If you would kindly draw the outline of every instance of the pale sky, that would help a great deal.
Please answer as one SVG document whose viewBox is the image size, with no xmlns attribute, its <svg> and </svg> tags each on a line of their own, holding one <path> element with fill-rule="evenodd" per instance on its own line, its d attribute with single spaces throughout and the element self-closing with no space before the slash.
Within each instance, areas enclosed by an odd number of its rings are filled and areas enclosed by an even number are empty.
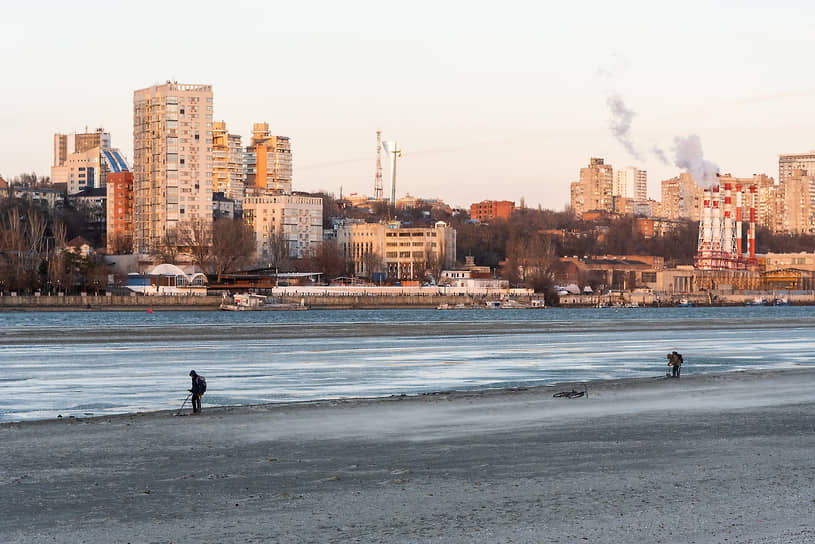
<svg viewBox="0 0 815 544">
<path fill-rule="evenodd" d="M 656 145 L 673 161 L 673 138 L 698 135 L 706 158 L 739 178 L 762 172 L 778 178 L 777 154 L 815 150 L 815 70 L 813 66 L 815 8 L 810 2 L 714 2 L 594 1 L 572 2 L 387 2 L 167 1 L 111 2 L 79 1 L 3 2 L 0 24 L 0 175 L 9 178 L 24 171 L 50 174 L 53 134 L 105 127 L 116 146 L 132 159 L 132 91 L 169 80 L 214 85 L 215 117 L 248 143 L 252 122 L 269 121 L 273 133 L 293 138 L 294 190 L 373 194 L 377 129 L 404 149 L 398 167 L 397 196 L 437 197 L 460 207 L 485 199 L 525 200 L 527 205 L 561 210 L 569 199 L 569 185 L 593 155 L 618 167 L 633 165 L 648 170 L 649 195 L 659 199 L 659 181 L 679 174 L 679 167 L 664 164 L 649 150 Z M 612 135 L 608 96 L 616 93 L 634 114 L 628 135 L 638 160 Z M 388 164 L 383 155 L 386 196 L 390 193 Z"/>
</svg>

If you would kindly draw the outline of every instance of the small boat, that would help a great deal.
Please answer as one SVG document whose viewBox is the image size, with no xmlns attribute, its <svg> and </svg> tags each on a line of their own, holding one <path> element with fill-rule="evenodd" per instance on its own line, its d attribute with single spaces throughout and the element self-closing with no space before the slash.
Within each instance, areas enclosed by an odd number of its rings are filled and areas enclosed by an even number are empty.
<svg viewBox="0 0 815 544">
<path fill-rule="evenodd" d="M 751 300 L 745 302 L 745 306 L 766 306 L 767 304 L 766 300 L 763 299 L 765 298 L 760 297 L 756 297 Z"/>
<path fill-rule="evenodd" d="M 449 304 L 447 303 L 442 303 L 438 305 L 437 305 L 436 309 L 439 310 L 447 310 L 451 308 Z"/>
<path fill-rule="evenodd" d="M 220 310 L 231 311 L 261 311 L 284 310 L 293 310 L 300 311 L 309 309 L 301 299 L 301 303 L 287 303 L 261 295 L 253 294 L 236 294 L 231 297 L 232 301 L 228 301 L 229 297 L 225 297 L 220 306 Z"/>
<path fill-rule="evenodd" d="M 692 307 L 695 305 L 691 302 L 686 298 L 681 298 L 677 304 L 677 307 Z"/>
<path fill-rule="evenodd" d="M 775 306 L 789 306 L 790 304 L 789 299 L 786 297 L 780 296 L 782 297 L 778 297 L 774 298 L 772 305 Z"/>
</svg>

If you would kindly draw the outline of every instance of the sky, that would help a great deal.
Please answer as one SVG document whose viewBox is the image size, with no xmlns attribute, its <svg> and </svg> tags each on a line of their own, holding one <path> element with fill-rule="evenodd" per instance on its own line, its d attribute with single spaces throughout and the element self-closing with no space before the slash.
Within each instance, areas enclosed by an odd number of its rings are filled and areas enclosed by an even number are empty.
<svg viewBox="0 0 815 544">
<path fill-rule="evenodd" d="M 503 2 L 388 2 L 166 1 L 115 2 L 47 0 L 4 4 L 0 27 L 0 173 L 5 179 L 28 171 L 48 175 L 53 158 L 53 134 L 105 127 L 114 145 L 132 158 L 133 91 L 170 80 L 213 85 L 215 120 L 222 120 L 248 144 L 253 122 L 268 122 L 273 133 L 292 138 L 295 190 L 373 195 L 377 130 L 404 150 L 397 168 L 397 198 L 407 194 L 465 206 L 484 199 L 523 201 L 528 206 L 561 210 L 569 203 L 569 185 L 592 157 L 602 157 L 616 168 L 633 165 L 648 171 L 649 196 L 659 199 L 659 181 L 679 174 L 677 143 L 695 141 L 694 153 L 736 178 L 762 173 L 778 178 L 778 154 L 815 150 L 815 75 L 810 56 L 815 47 L 815 5 L 805 2 L 717 1 L 670 3 L 648 1 Z M 383 153 L 385 194 L 389 196 L 389 165 Z"/>
</svg>

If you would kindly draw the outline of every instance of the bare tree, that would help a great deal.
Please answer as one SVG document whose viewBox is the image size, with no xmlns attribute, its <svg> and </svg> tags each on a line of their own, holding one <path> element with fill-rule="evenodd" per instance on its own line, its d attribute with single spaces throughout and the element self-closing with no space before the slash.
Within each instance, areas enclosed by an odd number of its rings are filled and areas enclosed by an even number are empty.
<svg viewBox="0 0 815 544">
<path fill-rule="evenodd" d="M 443 268 L 444 270 L 447 259 L 446 251 L 443 250 L 435 251 L 430 243 L 425 244 L 425 253 L 427 257 L 427 264 L 426 262 L 427 269 L 435 282 L 439 282 Z"/>
<path fill-rule="evenodd" d="M 384 271 L 384 262 L 382 258 L 378 253 L 371 251 L 364 253 L 361 260 L 365 274 L 368 279 L 373 279 L 373 274 L 375 273 Z"/>
<path fill-rule="evenodd" d="M 254 233 L 250 226 L 243 221 L 238 219 L 220 218 L 213 223 L 213 230 L 210 263 L 210 272 L 217 274 L 218 282 L 220 282 L 222 274 L 235 270 L 253 260 L 256 248 Z"/>
<path fill-rule="evenodd" d="M 179 225 L 177 243 L 189 253 L 193 261 L 201 270 L 205 271 L 210 268 L 210 262 L 212 239 L 212 221 L 200 217 L 196 217 L 185 221 Z"/>
<path fill-rule="evenodd" d="M 270 226 L 263 249 L 263 255 L 264 261 L 268 263 L 271 268 L 286 271 L 291 265 L 289 241 L 284 232 L 277 232 L 273 226 Z"/>
<path fill-rule="evenodd" d="M 345 272 L 345 261 L 335 241 L 325 241 L 315 247 L 304 260 L 303 265 L 304 271 L 313 272 L 321 272 L 326 279 L 342 276 Z"/>
<path fill-rule="evenodd" d="M 176 264 L 180 251 L 179 253 L 178 237 L 175 229 L 169 229 L 160 238 L 156 246 L 153 247 L 150 251 L 151 257 L 161 260 L 161 262 L 171 264 Z"/>
</svg>

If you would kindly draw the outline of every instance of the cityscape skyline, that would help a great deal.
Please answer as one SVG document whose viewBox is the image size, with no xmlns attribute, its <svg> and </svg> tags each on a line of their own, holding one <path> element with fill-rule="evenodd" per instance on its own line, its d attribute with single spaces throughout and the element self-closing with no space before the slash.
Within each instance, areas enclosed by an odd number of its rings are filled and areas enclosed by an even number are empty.
<svg viewBox="0 0 815 544">
<path fill-rule="evenodd" d="M 814 112 L 815 82 L 803 66 L 813 40 L 805 30 L 811 6 L 791 1 L 768 12 L 756 2 L 741 3 L 732 11 L 725 2 L 708 7 L 698 1 L 677 14 L 643 2 L 626 2 L 614 8 L 598 3 L 580 7 L 527 6 L 511 2 L 499 13 L 476 6 L 464 11 L 418 2 L 411 10 L 360 2 L 344 8 L 324 3 L 313 16 L 314 6 L 273 6 L 244 0 L 227 12 L 214 2 L 174 5 L 146 1 L 140 9 L 126 12 L 129 25 L 113 27 L 110 7 L 94 0 L 70 4 L 47 3 L 47 10 L 25 5 L 8 7 L 0 24 L 0 48 L 8 62 L 4 105 L 0 111 L 0 174 L 8 178 L 31 170 L 48 175 L 54 134 L 104 127 L 128 158 L 133 159 L 132 92 L 168 80 L 213 86 L 215 117 L 248 142 L 254 122 L 267 120 L 273 133 L 291 137 L 295 184 L 299 190 L 374 194 L 376 130 L 402 147 L 397 195 L 437 197 L 459 207 L 490 198 L 561 210 L 569 201 L 569 187 L 590 157 L 602 157 L 617 170 L 631 165 L 648 172 L 648 196 L 659 198 L 659 182 L 680 174 L 671 151 L 677 139 L 697 135 L 706 159 L 739 178 L 762 172 L 778 180 L 778 155 L 815 150 L 808 123 Z M 151 5 L 170 18 L 188 22 L 167 36 L 151 17 Z M 79 35 L 66 23 L 82 11 L 84 27 L 104 29 Z M 202 40 L 201 28 L 211 28 L 217 14 L 219 40 Z M 669 157 L 666 165 L 653 147 Z"/>
</svg>

